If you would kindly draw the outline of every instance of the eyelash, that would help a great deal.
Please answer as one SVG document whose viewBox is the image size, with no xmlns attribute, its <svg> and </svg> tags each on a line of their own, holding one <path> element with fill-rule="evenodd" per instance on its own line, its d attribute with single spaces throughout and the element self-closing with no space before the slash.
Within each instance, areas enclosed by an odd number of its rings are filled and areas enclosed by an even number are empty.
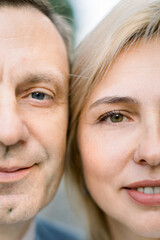
<svg viewBox="0 0 160 240">
<path fill-rule="evenodd" d="M 119 115 L 124 117 L 122 118 L 127 118 L 129 121 L 129 117 L 123 113 L 124 112 L 117 110 L 119 111 L 115 110 L 112 110 L 114 111 L 110 111 L 103 114 L 98 118 L 98 123 L 100 123 L 104 122 L 108 119 L 110 118 L 108 117 L 111 117 L 115 115 Z M 125 121 L 118 122 L 114 122 L 110 121 L 111 124 L 115 124 L 118 123 L 116 124 L 121 123 Z"/>
</svg>

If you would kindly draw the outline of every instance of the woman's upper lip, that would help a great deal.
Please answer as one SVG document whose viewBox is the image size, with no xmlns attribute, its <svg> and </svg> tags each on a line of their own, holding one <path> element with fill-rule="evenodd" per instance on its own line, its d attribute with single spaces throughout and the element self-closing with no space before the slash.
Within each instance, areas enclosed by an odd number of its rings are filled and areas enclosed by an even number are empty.
<svg viewBox="0 0 160 240">
<path fill-rule="evenodd" d="M 158 186 L 156 187 L 160 186 L 160 179 L 158 180 L 144 180 L 135 182 L 128 185 L 124 186 L 124 188 L 132 188 L 147 187 L 154 187 Z"/>
</svg>

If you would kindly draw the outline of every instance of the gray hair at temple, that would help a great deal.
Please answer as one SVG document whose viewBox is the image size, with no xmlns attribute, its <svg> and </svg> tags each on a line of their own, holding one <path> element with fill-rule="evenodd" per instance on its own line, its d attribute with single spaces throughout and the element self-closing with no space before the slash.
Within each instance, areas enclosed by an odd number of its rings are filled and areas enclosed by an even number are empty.
<svg viewBox="0 0 160 240">
<path fill-rule="evenodd" d="M 53 8 L 48 0 L 3 0 L 1 1 L 0 2 L 0 7 L 6 6 L 20 7 L 31 6 L 35 8 L 41 12 L 45 15 L 52 21 L 62 38 L 65 44 L 67 50 L 68 56 L 69 60 L 70 59 L 72 47 L 71 38 L 71 28 L 65 19 L 61 16 L 54 12 L 54 8 Z"/>
<path fill-rule="evenodd" d="M 131 46 L 139 41 L 149 41 L 154 38 L 160 37 L 160 0 L 121 0 L 104 19 L 84 40 L 77 49 L 73 65 L 72 76 L 70 84 L 70 122 L 68 143 L 66 176 L 72 189 L 78 190 L 79 199 L 81 198 L 82 202 L 85 207 L 87 213 L 90 232 L 90 236 L 92 240 L 106 240 L 110 239 L 109 229 L 105 220 L 105 215 L 101 209 L 96 204 L 88 192 L 84 179 L 80 153 L 78 148 L 77 137 L 77 129 L 81 113 L 87 101 L 93 90 L 101 79 L 107 74 L 111 65 L 120 52 L 131 47 Z M 76 185 L 74 189 L 73 183 Z"/>
</svg>

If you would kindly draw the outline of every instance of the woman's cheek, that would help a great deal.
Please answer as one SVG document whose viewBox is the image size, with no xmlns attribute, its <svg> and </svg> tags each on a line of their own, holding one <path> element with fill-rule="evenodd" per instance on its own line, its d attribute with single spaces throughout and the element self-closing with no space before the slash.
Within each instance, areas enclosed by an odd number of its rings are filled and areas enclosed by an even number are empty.
<svg viewBox="0 0 160 240">
<path fill-rule="evenodd" d="M 103 131 L 96 131 L 94 128 L 94 131 L 90 129 L 83 131 L 85 130 L 81 128 L 80 130 L 80 134 L 78 144 L 79 142 L 79 148 L 81 156 L 84 172 L 87 172 L 86 176 L 87 175 L 94 175 L 92 176 L 102 175 L 102 176 L 107 174 L 109 176 L 113 173 L 122 168 L 128 158 L 128 155 L 130 155 L 129 150 L 127 143 L 128 143 L 128 139 L 127 135 L 124 137 L 120 137 L 119 134 L 108 131 L 109 132 L 105 132 L 101 129 Z"/>
</svg>

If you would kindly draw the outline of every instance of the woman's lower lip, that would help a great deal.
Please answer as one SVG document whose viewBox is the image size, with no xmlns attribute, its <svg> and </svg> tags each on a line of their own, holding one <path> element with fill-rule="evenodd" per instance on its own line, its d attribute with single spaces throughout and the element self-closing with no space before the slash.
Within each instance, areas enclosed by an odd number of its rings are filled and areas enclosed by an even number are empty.
<svg viewBox="0 0 160 240">
<path fill-rule="evenodd" d="M 29 173 L 33 167 L 32 165 L 32 167 L 21 169 L 11 172 L 4 171 L 0 171 L 0 183 L 8 183 L 15 182 L 20 180 L 29 174 Z"/>
<path fill-rule="evenodd" d="M 136 191 L 138 190 L 132 189 L 125 189 L 128 194 L 132 200 L 133 200 L 137 203 L 144 206 L 160 206 L 160 193 L 158 194 L 147 194 L 140 192 Z"/>
</svg>

